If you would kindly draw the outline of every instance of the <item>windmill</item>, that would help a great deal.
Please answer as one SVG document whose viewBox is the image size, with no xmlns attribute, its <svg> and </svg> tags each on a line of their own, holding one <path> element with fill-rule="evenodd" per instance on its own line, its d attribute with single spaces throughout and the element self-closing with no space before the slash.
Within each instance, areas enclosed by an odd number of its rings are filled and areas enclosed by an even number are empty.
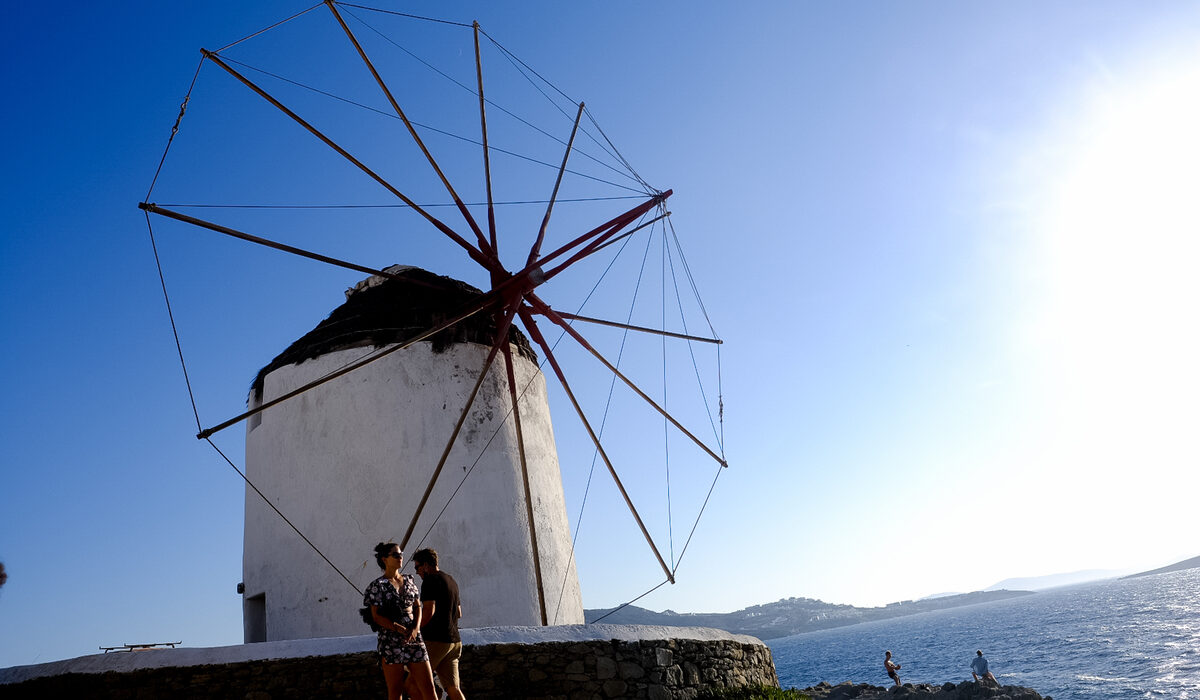
<svg viewBox="0 0 1200 700">
<path fill-rule="evenodd" d="M 614 455 L 614 442 L 622 448 L 639 441 L 630 433 L 606 439 L 607 405 L 601 417 L 590 415 L 577 389 L 581 379 L 559 357 L 565 353 L 548 335 L 553 328 L 575 353 L 591 361 L 586 377 L 605 376 L 611 388 L 619 386 L 664 430 L 662 450 L 665 454 L 681 443 L 714 466 L 713 485 L 725 463 L 720 425 L 723 411 L 719 392 L 713 397 L 700 388 L 702 409 L 696 415 L 707 417 L 714 436 L 702 440 L 695 429 L 677 416 L 679 410 L 667 407 L 667 382 L 656 388 L 643 387 L 620 363 L 628 334 L 647 335 L 661 341 L 664 374 L 668 356 L 667 343 L 683 345 L 699 380 L 700 371 L 695 348 L 701 345 L 720 349 L 716 334 L 700 335 L 689 330 L 677 277 L 687 278 L 682 288 L 695 294 L 695 287 L 665 205 L 673 191 L 653 188 L 634 171 L 598 125 L 584 103 L 571 103 L 572 110 L 562 110 L 561 92 L 481 29 L 478 23 L 468 25 L 327 0 L 216 51 L 202 50 L 202 57 L 147 196 L 138 206 L 144 211 L 163 282 L 164 295 L 170 310 L 171 302 L 156 239 L 154 222 L 165 219 L 192 229 L 201 229 L 323 265 L 370 275 L 347 300 L 348 306 L 384 289 L 400 291 L 397 298 L 424 301 L 430 293 L 446 301 L 415 324 L 398 324 L 385 336 L 357 337 L 328 351 L 306 356 L 282 354 L 257 379 L 246 411 L 206 426 L 192 396 L 199 438 L 206 441 L 247 480 L 247 577 L 251 575 L 250 561 L 275 548 L 278 539 L 268 538 L 265 546 L 253 541 L 251 520 L 286 524 L 290 539 L 283 558 L 295 556 L 293 547 L 310 548 L 329 566 L 323 571 L 326 580 L 335 575 L 357 591 L 356 573 L 347 571 L 344 556 L 361 557 L 328 550 L 341 548 L 341 539 L 335 543 L 321 528 L 321 509 L 332 505 L 312 495 L 314 467 L 287 474 L 257 475 L 248 467 L 255 450 L 276 455 L 273 463 L 293 463 L 298 455 L 311 455 L 322 446 L 345 438 L 346 428 L 334 430 L 342 435 L 328 435 L 329 422 L 297 423 L 297 417 L 311 413 L 313 404 L 325 405 L 357 387 L 375 390 L 399 369 L 420 353 L 431 358 L 439 339 L 455 334 L 471 336 L 464 345 L 473 348 L 453 357 L 451 366 L 462 370 L 456 378 L 462 390 L 456 396 L 439 389 L 434 393 L 447 399 L 439 410 L 453 417 L 425 434 L 438 434 L 434 460 L 410 450 L 412 437 L 391 444 L 404 453 L 395 460 L 408 462 L 411 468 L 404 476 L 406 496 L 386 507 L 411 514 L 397 540 L 405 549 L 419 543 L 433 528 L 471 475 L 465 463 L 488 446 L 476 448 L 467 433 L 484 425 L 483 433 L 503 434 L 501 441 L 514 457 L 510 473 L 519 476 L 519 491 L 500 494 L 502 503 L 520 503 L 523 513 L 521 533 L 528 557 L 529 580 L 516 572 L 497 572 L 492 565 L 480 574 L 499 580 L 517 576 L 516 587 L 528 592 L 526 624 L 552 624 L 563 620 L 577 622 L 581 612 L 577 593 L 570 593 L 569 581 L 574 567 L 574 541 L 567 539 L 565 507 L 552 503 L 539 515 L 535 506 L 542 498 L 554 502 L 556 487 L 561 498 L 562 485 L 540 490 L 537 473 L 557 475 L 557 459 L 546 461 L 545 452 L 554 453 L 554 440 L 548 417 L 542 417 L 528 394 L 543 395 L 541 372 L 533 361 L 538 358 L 549 371 L 592 450 L 593 460 L 608 475 L 662 577 L 662 583 L 673 582 L 686 542 L 676 556 L 670 506 L 665 510 L 672 543 L 666 553 L 626 485 L 629 478 Z M 192 101 L 202 73 L 208 67 L 253 100 L 254 106 L 246 120 L 271 124 L 262 140 L 301 135 L 325 155 L 336 157 L 347 176 L 338 186 L 354 177 L 352 188 L 368 184 L 372 191 L 394 198 L 386 213 L 401 213 L 412 226 L 447 240 L 486 283 L 477 288 L 403 267 L 368 266 L 284 240 L 288 227 L 269 223 L 272 234 L 184 212 L 187 208 L 281 210 L 307 215 L 319 206 L 215 205 L 211 203 L 159 204 L 151 198 L 172 152 L 172 144 Z M 418 58 L 419 62 L 467 93 L 473 103 L 477 137 L 465 137 L 449 128 L 435 127 L 412 118 L 401 103 L 403 94 L 387 76 L 394 62 L 390 56 L 411 57 L 418 55 L 377 27 L 379 21 L 416 22 L 459 33 L 469 31 L 474 80 L 462 81 Z M 657 232 L 662 252 L 662 298 L 674 292 L 681 322 L 668 323 L 665 303 L 657 329 L 646 323 L 634 323 L 633 302 L 624 320 L 585 314 L 583 305 L 573 313 L 547 300 L 543 293 L 549 283 L 591 266 L 594 271 L 607 256 L 618 255 L 641 236 L 647 236 L 641 266 L 644 273 L 653 233 Z M 305 44 L 305 57 L 317 56 L 323 48 L 342 52 L 326 64 L 309 59 L 303 62 L 349 69 L 349 62 L 357 63 L 356 78 L 336 81 L 335 87 L 351 91 L 369 88 L 382 109 L 280 73 L 233 57 L 236 51 L 256 43 L 269 55 L 276 49 L 275 35 L 302 22 L 310 22 L 324 10 L 328 11 L 320 41 Z M 565 139 L 555 136 L 519 116 L 485 92 L 484 45 L 489 47 L 569 119 L 570 129 Z M 297 622 L 282 630 L 268 622 L 254 622 L 262 607 L 270 608 L 273 600 L 256 601 L 253 590 L 247 590 L 247 639 L 329 635 L 346 617 L 338 606 L 326 606 L 337 611 L 323 616 L 332 622 L 323 624 L 322 605 L 329 597 L 325 588 L 299 582 L 285 606 L 297 611 L 296 619 L 317 620 L 310 629 Z M 496 189 L 510 190 L 495 173 L 498 154 L 517 163 L 513 168 L 549 168 L 554 176 L 535 180 L 549 196 L 538 200 L 540 215 L 514 224 L 499 211 L 514 200 L 496 197 Z M 333 100 L 367 112 L 372 120 L 386 114 L 412 144 L 407 151 L 385 153 L 367 138 L 379 131 L 353 128 L 356 122 L 306 117 L 302 105 L 314 100 Z M 529 157 L 492 143 L 492 119 L 496 111 L 551 138 L 562 149 L 557 164 Z M 428 142 L 432 133 L 476 148 L 474 162 L 483 166 L 475 181 L 480 201 L 471 202 L 460 193 L 462 175 L 437 156 Z M 243 472 L 212 440 L 216 435 L 245 422 L 247 429 L 247 470 Z M 411 189 L 399 185 L 386 169 L 397 166 L 403 176 L 408 177 L 420 163 L 427 182 L 416 185 L 424 198 L 433 198 L 435 190 L 455 219 L 452 224 L 430 204 L 421 202 Z M 562 195 L 572 181 L 622 187 L 621 196 L 568 198 Z M 621 346 L 616 356 L 602 351 L 580 328 L 585 327 L 621 333 Z M 294 179 L 272 191 L 270 182 L 243 180 L 237 185 L 238 172 L 229 171 L 229 191 L 262 193 L 288 190 Z M 370 409 L 349 419 L 346 424 L 376 436 L 391 431 L 387 426 L 364 427 L 372 415 L 395 415 L 397 408 L 380 411 L 374 403 Z M 324 493 L 344 482 L 346 490 L 388 482 L 342 478 L 344 465 L 329 465 Z M 596 175 L 573 165 L 582 155 L 602 167 L 621 174 L 631 185 L 614 185 L 612 174 Z M 697 522 L 713 486 L 692 474 L 684 478 L 703 499 L 696 504 Z M 256 431 L 269 432 L 262 427 L 280 416 L 289 416 L 291 427 L 268 438 L 253 437 Z M 563 205 L 568 201 L 593 207 L 561 224 Z M 359 531 L 343 536 L 359 538 L 368 546 L 375 531 L 360 524 Z M 578 143 L 587 137 L 603 156 L 591 156 Z M 487 420 L 480 420 L 481 398 L 491 391 Z M 185 193 L 196 181 L 180 174 L 177 187 Z M 528 188 L 534 180 L 523 172 L 509 178 Z M 228 105 L 221 103 L 215 118 L 230 120 Z M 299 97 L 286 100 L 279 95 L 278 87 L 294 91 Z M 626 286 L 641 288 L 642 273 L 625 281 Z M 257 578 L 278 578 L 278 569 L 266 569 Z M 633 444 L 635 456 L 652 451 L 652 447 Z M 342 208 L 372 209 L 373 215 L 381 209 L 372 205 L 350 205 Z M 205 184 L 198 196 L 212 196 L 216 190 Z M 371 456 L 357 460 L 358 464 L 377 466 Z M 487 607 L 499 607 L 512 593 L 507 593 Z M 178 351 L 187 376 L 187 363 L 181 342 Z M 346 533 L 348 525 L 341 522 L 329 529 Z M 326 247 L 330 241 L 314 235 L 310 240 Z M 272 384 L 273 371 L 290 375 Z M 668 290 L 668 268 L 673 272 L 674 289 Z M 353 600 L 343 583 L 340 599 Z M 531 450 L 543 452 L 540 460 L 531 460 Z M 446 374 L 444 370 L 427 369 L 424 374 Z M 376 38 L 368 51 L 365 36 Z M 708 320 L 696 295 L 696 308 Z M 412 397 L 412 385 L 399 395 Z M 402 84 L 409 88 L 411 77 L 406 74 Z M 294 374 L 292 367 L 305 367 L 305 372 Z M 280 459 L 280 450 L 296 449 Z M 255 143 L 246 142 L 245 151 L 252 151 Z M 421 419 L 409 418 L 408 422 L 420 426 Z M 412 309 L 396 310 L 397 315 L 408 314 Z M 413 473 L 426 477 L 416 484 Z M 196 159 L 208 155 L 198 148 Z M 479 516 L 489 523 L 494 515 Z M 349 439 L 356 445 L 359 432 Z M 666 484 L 669 490 L 672 483 L 668 472 Z M 334 138 L 337 128 L 345 135 Z M 356 328 L 360 335 L 371 329 Z M 394 163 L 387 155 L 398 155 Z"/>
</svg>

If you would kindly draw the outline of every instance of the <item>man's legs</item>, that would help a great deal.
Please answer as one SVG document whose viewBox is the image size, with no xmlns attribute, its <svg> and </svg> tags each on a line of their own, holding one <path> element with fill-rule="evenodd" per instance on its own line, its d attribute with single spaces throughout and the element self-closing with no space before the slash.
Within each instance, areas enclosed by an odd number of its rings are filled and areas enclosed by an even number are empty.
<svg viewBox="0 0 1200 700">
<path fill-rule="evenodd" d="M 466 700 L 460 688 L 459 666 L 462 650 L 461 642 L 455 643 L 436 643 L 438 648 L 438 662 L 434 667 L 443 688 L 451 700 Z"/>
</svg>

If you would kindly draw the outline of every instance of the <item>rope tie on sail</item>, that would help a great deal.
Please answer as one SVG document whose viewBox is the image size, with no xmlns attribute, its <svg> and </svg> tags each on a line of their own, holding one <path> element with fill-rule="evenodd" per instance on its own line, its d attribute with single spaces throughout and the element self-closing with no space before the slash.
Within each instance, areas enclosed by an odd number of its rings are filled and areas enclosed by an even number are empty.
<svg viewBox="0 0 1200 700">
<path fill-rule="evenodd" d="M 170 134 L 146 195 L 142 201 L 148 201 L 164 165 L 168 153 L 175 137 L 179 131 L 180 126 L 190 100 L 191 96 L 204 63 L 204 59 L 202 57 L 198 64 L 186 94 L 180 106 L 179 112 L 173 125 Z"/>
</svg>

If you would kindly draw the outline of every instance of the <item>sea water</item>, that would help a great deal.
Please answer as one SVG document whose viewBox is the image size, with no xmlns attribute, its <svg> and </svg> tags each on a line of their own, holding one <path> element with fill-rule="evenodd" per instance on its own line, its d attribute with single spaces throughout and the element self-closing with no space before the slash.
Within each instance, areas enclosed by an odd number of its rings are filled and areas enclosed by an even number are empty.
<svg viewBox="0 0 1200 700">
<path fill-rule="evenodd" d="M 1110 700 L 1116 698 L 1163 698 L 1200 700 L 1200 568 L 1137 578 L 1112 580 L 1053 589 L 1022 597 L 803 634 L 769 641 L 782 688 L 805 688 L 823 681 L 892 685 L 883 668 L 884 650 L 890 650 L 901 666 L 901 682 L 940 684 L 971 680 L 970 663 L 980 649 L 1001 684 L 1026 686 L 1057 700 Z"/>
</svg>

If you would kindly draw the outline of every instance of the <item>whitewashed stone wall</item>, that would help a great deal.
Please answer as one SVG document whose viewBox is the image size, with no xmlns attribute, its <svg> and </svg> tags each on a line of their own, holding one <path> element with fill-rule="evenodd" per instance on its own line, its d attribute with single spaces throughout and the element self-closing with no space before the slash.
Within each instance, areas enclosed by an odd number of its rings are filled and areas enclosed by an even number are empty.
<svg viewBox="0 0 1200 700">
<path fill-rule="evenodd" d="M 650 700 L 698 700 L 721 688 L 778 687 L 770 650 L 758 639 L 711 629 L 605 625 L 526 628 L 491 628 L 463 631 L 462 686 L 466 695 L 477 700 L 521 698 L 532 700 L 639 698 Z M 178 698 L 200 700 L 307 698 L 313 700 L 383 697 L 386 693 L 372 635 L 348 638 L 300 640 L 204 649 L 177 649 L 91 656 L 39 665 L 0 669 L 0 696 L 13 700 L 76 697 L 118 700 L 149 698 Z"/>
</svg>

